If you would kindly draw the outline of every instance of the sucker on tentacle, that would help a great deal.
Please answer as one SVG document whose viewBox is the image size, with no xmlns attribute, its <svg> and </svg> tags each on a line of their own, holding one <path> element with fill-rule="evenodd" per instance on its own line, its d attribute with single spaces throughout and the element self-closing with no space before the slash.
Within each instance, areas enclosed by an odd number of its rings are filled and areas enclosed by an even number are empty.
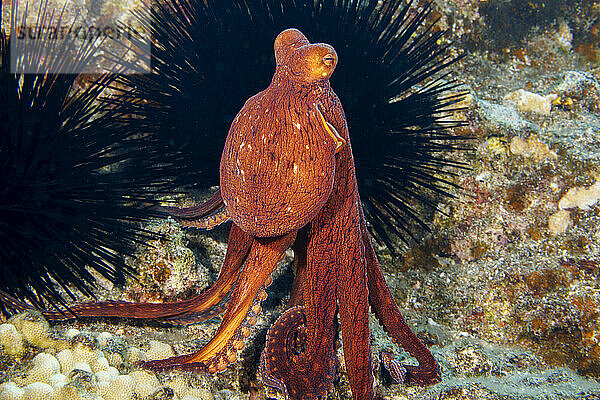
<svg viewBox="0 0 600 400">
<path fill-rule="evenodd" d="M 195 206 L 182 208 L 176 207 L 159 207 L 160 211 L 164 212 L 176 219 L 182 226 L 209 230 L 231 219 L 228 214 L 219 189 L 205 202 Z"/>
<path fill-rule="evenodd" d="M 218 209 L 211 214 L 195 219 L 182 219 L 178 220 L 181 226 L 186 227 L 191 227 L 201 229 L 205 229 L 210 230 L 219 225 L 231 219 L 224 205 L 223 207 Z"/>
<path fill-rule="evenodd" d="M 396 384 L 400 384 L 404 383 L 407 371 L 403 364 L 396 359 L 394 353 L 389 350 L 382 350 L 380 354 L 381 362 L 386 370 L 389 374 L 392 379 Z"/>
<path fill-rule="evenodd" d="M 291 233 L 282 237 L 272 238 L 254 238 L 251 249 L 242 272 L 229 301 L 229 306 L 221 324 L 214 337 L 198 353 L 147 362 L 144 366 L 151 369 L 160 370 L 173 368 L 214 372 L 221 371 L 232 362 L 234 355 L 233 349 L 243 346 L 243 340 L 250 335 L 250 329 L 246 324 L 253 325 L 256 321 L 256 315 L 261 311 L 260 302 L 267 297 L 263 287 L 265 282 L 271 281 L 270 276 L 286 249 L 290 247 L 295 238 L 295 233 Z"/>
<path fill-rule="evenodd" d="M 167 359 L 169 361 L 165 363 L 166 360 L 157 360 L 139 363 L 142 366 L 157 371 L 162 371 L 176 368 L 189 371 L 195 371 L 212 373 L 221 372 L 226 369 L 229 365 L 237 361 L 238 353 L 244 348 L 258 317 L 262 310 L 260 303 L 267 298 L 266 288 L 266 284 L 255 298 L 242 324 L 239 326 L 223 348 L 206 360 L 201 362 L 191 361 L 193 355 L 188 355 L 178 356 Z"/>
<path fill-rule="evenodd" d="M 324 395 L 332 389 L 335 376 L 335 350 L 332 354 L 325 369 L 329 371 L 324 386 L 310 388 L 310 392 L 298 392 L 297 389 L 300 385 L 292 380 L 301 376 L 303 370 L 307 367 L 304 355 L 306 348 L 306 319 L 302 310 L 303 306 L 295 306 L 288 309 L 281 315 L 268 331 L 266 344 L 261 356 L 258 374 L 263 384 L 282 392 L 286 398 L 297 399 L 316 398 Z"/>
</svg>

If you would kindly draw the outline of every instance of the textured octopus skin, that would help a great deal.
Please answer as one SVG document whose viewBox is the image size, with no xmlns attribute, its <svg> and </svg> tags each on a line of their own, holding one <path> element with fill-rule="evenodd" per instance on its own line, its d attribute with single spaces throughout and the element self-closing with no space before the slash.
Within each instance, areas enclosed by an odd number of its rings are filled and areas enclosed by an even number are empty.
<svg viewBox="0 0 600 400">
<path fill-rule="evenodd" d="M 267 296 L 264 288 L 272 282 L 270 276 L 288 248 L 293 247 L 295 255 L 295 278 L 288 308 L 268 331 L 266 347 L 261 357 L 260 377 L 265 384 L 282 391 L 292 399 L 311 399 L 326 395 L 332 388 L 336 373 L 335 353 L 337 337 L 340 331 L 353 400 L 369 400 L 375 397 L 368 314 L 370 306 L 392 340 L 417 359 L 418 365 L 401 365 L 386 354 L 384 364 L 393 366 L 394 376 L 408 384 L 428 385 L 441 380 L 440 370 L 430 351 L 422 344 L 403 319 L 385 282 L 367 230 L 360 200 L 346 119 L 341 103 L 328 83 L 337 63 L 336 51 L 327 44 L 311 44 L 299 30 L 287 29 L 275 39 L 276 70 L 270 86 L 247 101 L 232 123 L 221 160 L 221 188 L 206 204 L 185 209 L 166 209 L 184 225 L 210 228 L 228 219 L 232 220 L 226 257 L 219 277 L 212 287 L 195 297 L 184 301 L 160 304 L 117 302 L 85 303 L 75 305 L 65 312 L 42 311 L 51 320 L 108 316 L 147 319 L 181 325 L 202 321 L 225 310 L 222 322 L 212 340 L 197 353 L 145 362 L 143 366 L 156 370 L 180 369 L 210 372 L 221 371 L 236 360 L 261 309 L 260 304 Z M 14 308 L 26 308 L 15 300 Z"/>
</svg>

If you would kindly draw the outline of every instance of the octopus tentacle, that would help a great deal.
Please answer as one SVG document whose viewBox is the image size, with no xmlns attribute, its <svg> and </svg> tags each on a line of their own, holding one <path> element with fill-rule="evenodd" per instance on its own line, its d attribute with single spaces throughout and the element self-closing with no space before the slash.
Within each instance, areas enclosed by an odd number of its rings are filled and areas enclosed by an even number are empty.
<svg viewBox="0 0 600 400">
<path fill-rule="evenodd" d="M 196 219 L 182 219 L 178 220 L 181 226 L 187 227 L 191 227 L 199 229 L 205 229 L 210 230 L 219 225 L 231 219 L 224 205 L 222 208 L 218 209 L 213 213 Z"/>
<path fill-rule="evenodd" d="M 160 207 L 161 210 L 164 211 L 173 217 L 180 220 L 193 220 L 200 219 L 212 213 L 223 206 L 223 200 L 221 194 L 221 190 L 219 189 L 207 200 L 201 204 L 190 207 L 186 207 L 182 208 L 178 207 Z"/>
<path fill-rule="evenodd" d="M 360 221 L 360 202 L 346 118 L 337 98 L 335 97 L 322 102 L 326 107 L 320 108 L 322 119 L 331 127 L 339 141 L 338 154 L 336 166 L 335 187 L 322 213 L 311 225 L 320 227 L 314 230 L 315 247 L 309 247 L 309 266 L 311 266 L 311 256 L 315 255 L 319 261 L 327 260 L 323 253 L 329 250 L 336 256 L 330 262 L 336 266 L 332 272 L 337 276 L 335 286 L 344 352 L 349 381 L 354 399 L 373 399 L 375 394 L 373 387 L 374 379 L 370 348 L 369 311 L 369 303 L 367 285 L 366 263 L 359 225 Z M 311 279 L 319 278 L 316 271 L 311 274 Z"/>
<path fill-rule="evenodd" d="M 266 344 L 261 356 L 258 374 L 261 381 L 266 385 L 283 393 L 285 397 L 294 400 L 300 400 L 320 398 L 332 389 L 336 370 L 336 361 L 333 350 L 330 357 L 325 358 L 323 363 L 319 360 L 311 360 L 307 354 L 308 348 L 306 319 L 303 306 L 294 306 L 285 311 L 277 320 L 268 331 Z M 319 380 L 320 384 L 306 376 L 311 364 L 316 362 L 325 373 Z"/>
<path fill-rule="evenodd" d="M 190 311 L 180 315 L 165 317 L 155 320 L 162 324 L 174 326 L 186 326 L 204 322 L 209 320 L 225 312 L 228 307 L 228 299 L 224 298 L 216 305 L 209 309 L 198 312 Z"/>
<path fill-rule="evenodd" d="M 296 234 L 293 232 L 286 235 L 274 238 L 254 238 L 250 251 L 233 293 L 232 293 L 227 311 L 220 326 L 212 340 L 197 353 L 143 363 L 145 367 L 156 370 L 172 369 L 172 368 L 213 372 L 221 371 L 236 360 L 236 352 L 243 347 L 243 339 L 250 335 L 250 330 L 245 324 L 252 324 L 256 322 L 254 315 L 260 313 L 260 302 L 266 298 L 266 292 L 260 288 L 266 283 L 271 281 L 270 276 L 284 253 L 293 244 Z"/>
<path fill-rule="evenodd" d="M 217 280 L 209 289 L 198 295 L 182 301 L 167 303 L 136 303 L 121 301 L 110 301 L 91 303 L 80 303 L 72 306 L 68 309 L 63 311 L 47 310 L 39 310 L 49 321 L 64 321 L 84 317 L 114 317 L 140 319 L 154 319 L 159 322 L 177 325 L 185 325 L 208 319 L 214 315 L 213 307 L 221 302 L 230 291 L 239 275 L 243 262 L 249 251 L 252 241 L 251 237 L 236 226 L 232 225 L 229 237 L 229 243 L 221 272 Z M 14 309 L 21 311 L 35 308 L 15 300 L 10 302 Z M 185 319 L 190 315 L 195 316 L 192 320 Z M 2 294 L 3 298 L 10 300 L 8 295 Z M 201 319 L 205 312 L 207 318 Z"/>
<path fill-rule="evenodd" d="M 381 361 L 385 369 L 394 383 L 399 384 L 405 382 L 406 378 L 406 369 L 401 362 L 396 359 L 394 353 L 388 350 L 383 350 L 380 355 Z"/>
<path fill-rule="evenodd" d="M 301 354 L 305 349 L 306 341 L 306 320 L 302 306 L 294 306 L 286 310 L 275 322 L 268 331 L 266 344 L 261 356 L 260 364 L 258 373 L 259 377 L 264 384 L 277 390 L 283 393 L 286 398 L 288 397 L 288 392 L 284 381 L 285 377 L 293 374 L 294 370 L 298 370 L 299 358 Z"/>
<path fill-rule="evenodd" d="M 427 385 L 439 382 L 441 378 L 440 369 L 429 349 L 420 341 L 407 324 L 398 309 L 386 283 L 380 268 L 366 228 L 363 214 L 360 224 L 367 262 L 367 273 L 370 304 L 381 323 L 394 342 L 402 347 L 417 360 L 419 366 L 409 365 L 403 365 L 406 370 L 405 383 Z"/>
<path fill-rule="evenodd" d="M 230 216 L 228 214 L 219 189 L 207 201 L 195 206 L 182 208 L 176 207 L 159 207 L 159 209 L 176 219 L 183 227 L 192 227 L 202 229 L 211 229 L 229 220 Z"/>
<path fill-rule="evenodd" d="M 348 243 L 348 261 L 347 265 L 342 264 L 339 276 L 338 291 L 339 301 L 338 305 L 345 359 L 348 372 L 348 377 L 354 398 L 359 399 L 372 399 L 374 395 L 373 385 L 374 381 L 370 347 L 369 310 L 368 291 L 360 289 L 367 287 L 366 265 L 363 255 L 362 245 L 360 241 L 360 234 L 350 235 L 350 239 L 357 239 L 352 243 Z"/>
<path fill-rule="evenodd" d="M 278 319 L 269 333 L 263 358 L 261 375 L 265 384 L 282 391 L 292 399 L 310 399 L 324 396 L 332 387 L 335 374 L 335 363 L 334 342 L 337 335 L 337 326 L 335 319 L 337 308 L 337 293 L 335 289 L 337 282 L 337 250 L 335 240 L 330 234 L 330 226 L 325 227 L 324 221 L 335 224 L 334 220 L 327 215 L 331 210 L 326 204 L 314 223 L 311 223 L 306 236 L 300 235 L 296 243 L 296 276 L 290 300 L 292 307 Z"/>
<path fill-rule="evenodd" d="M 325 360 L 330 363 L 321 369 L 326 377 L 321 379 L 322 383 L 318 389 L 305 374 L 310 363 L 316 361 L 307 354 L 309 345 L 307 341 L 307 324 L 304 312 L 304 290 L 311 290 L 312 282 L 309 277 L 307 264 L 308 229 L 302 229 L 298 234 L 293 247 L 295 277 L 287 309 L 276 321 L 268 331 L 266 344 L 262 354 L 258 373 L 261 380 L 264 384 L 283 393 L 286 398 L 299 399 L 314 398 L 324 395 L 332 385 L 335 374 L 334 353 Z M 321 364 L 320 359 L 316 363 Z"/>
</svg>

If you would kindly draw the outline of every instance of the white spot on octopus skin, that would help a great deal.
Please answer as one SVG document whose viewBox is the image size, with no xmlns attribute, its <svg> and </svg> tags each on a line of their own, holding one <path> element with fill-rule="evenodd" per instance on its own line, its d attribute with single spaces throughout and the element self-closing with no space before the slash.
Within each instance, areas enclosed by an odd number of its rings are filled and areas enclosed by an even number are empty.
<svg viewBox="0 0 600 400">
<path fill-rule="evenodd" d="M 296 175 L 298 171 L 298 165 L 295 163 L 294 163 L 293 167 L 293 171 Z"/>
<path fill-rule="evenodd" d="M 295 123 L 294 125 L 299 131 L 301 127 L 300 123 Z"/>
</svg>

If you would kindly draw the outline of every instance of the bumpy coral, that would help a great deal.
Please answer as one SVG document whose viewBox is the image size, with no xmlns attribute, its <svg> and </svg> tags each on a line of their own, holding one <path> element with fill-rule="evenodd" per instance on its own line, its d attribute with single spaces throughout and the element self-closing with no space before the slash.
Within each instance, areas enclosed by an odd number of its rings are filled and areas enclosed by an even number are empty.
<svg viewBox="0 0 600 400">
<path fill-rule="evenodd" d="M 139 273 L 139 279 L 133 280 L 129 283 L 128 297 L 137 301 L 170 301 L 180 296 L 202 290 L 208 284 L 208 268 L 197 262 L 194 252 L 187 246 L 188 240 L 183 230 L 173 220 L 151 224 L 148 229 L 159 234 L 164 235 L 165 239 L 150 242 L 149 246 L 141 249 L 131 263 Z"/>
</svg>

